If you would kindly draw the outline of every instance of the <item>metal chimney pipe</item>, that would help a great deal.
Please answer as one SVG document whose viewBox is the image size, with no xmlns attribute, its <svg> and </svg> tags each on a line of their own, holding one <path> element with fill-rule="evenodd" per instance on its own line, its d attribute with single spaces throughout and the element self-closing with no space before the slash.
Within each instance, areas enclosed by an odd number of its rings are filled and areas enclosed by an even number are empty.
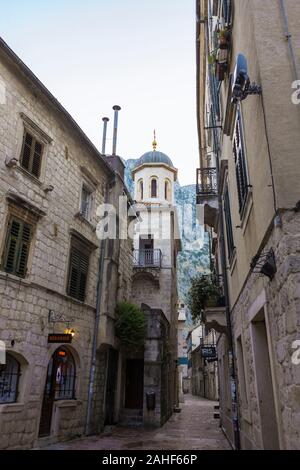
<svg viewBox="0 0 300 470">
<path fill-rule="evenodd" d="M 118 114 L 121 109 L 121 107 L 117 105 L 113 107 L 114 112 L 115 110 L 114 119 L 114 123 L 113 140 L 113 144 L 112 155 L 115 156 L 116 156 L 117 144 L 118 123 Z"/>
<path fill-rule="evenodd" d="M 106 141 L 107 131 L 107 127 L 109 120 L 109 118 L 105 117 L 102 119 L 104 124 L 103 125 L 103 133 L 102 150 L 102 155 L 105 155 L 106 149 Z"/>
</svg>

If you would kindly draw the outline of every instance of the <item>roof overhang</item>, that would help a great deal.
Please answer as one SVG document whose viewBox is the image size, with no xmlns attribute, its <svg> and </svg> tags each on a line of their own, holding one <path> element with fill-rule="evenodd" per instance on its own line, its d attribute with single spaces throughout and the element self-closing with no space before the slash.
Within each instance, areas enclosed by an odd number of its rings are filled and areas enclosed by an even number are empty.
<svg viewBox="0 0 300 470">
<path fill-rule="evenodd" d="M 140 171 L 145 168 L 147 167 L 150 168 L 160 168 L 162 167 L 171 172 L 174 173 L 175 177 L 175 181 L 177 181 L 178 169 L 171 167 L 168 165 L 164 163 L 157 162 L 155 163 L 144 163 L 134 168 L 133 167 L 132 173 L 133 179 L 134 177 L 136 172 Z"/>
</svg>

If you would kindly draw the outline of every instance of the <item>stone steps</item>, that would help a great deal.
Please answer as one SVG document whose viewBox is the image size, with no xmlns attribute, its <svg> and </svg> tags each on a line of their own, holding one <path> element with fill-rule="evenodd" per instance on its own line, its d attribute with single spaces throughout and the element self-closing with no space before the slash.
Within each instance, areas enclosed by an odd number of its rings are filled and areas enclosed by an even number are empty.
<svg viewBox="0 0 300 470">
<path fill-rule="evenodd" d="M 120 419 L 120 423 L 118 423 L 122 426 L 134 427 L 138 427 L 143 425 L 143 412 L 142 410 L 130 409 L 124 409 Z"/>
</svg>

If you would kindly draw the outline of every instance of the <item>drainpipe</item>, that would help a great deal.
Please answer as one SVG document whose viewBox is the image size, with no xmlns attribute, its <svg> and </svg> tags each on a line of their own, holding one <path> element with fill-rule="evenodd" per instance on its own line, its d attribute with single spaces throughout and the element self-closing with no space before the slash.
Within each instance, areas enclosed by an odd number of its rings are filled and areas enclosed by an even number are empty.
<svg viewBox="0 0 300 470">
<path fill-rule="evenodd" d="M 91 427 L 92 411 L 96 372 L 97 352 L 98 338 L 100 322 L 101 312 L 101 306 L 103 287 L 104 263 L 105 259 L 105 255 L 107 243 L 107 239 L 101 239 L 100 244 L 100 252 L 98 272 L 97 286 L 96 305 L 96 313 L 94 331 L 93 338 L 92 353 L 90 373 L 89 379 L 88 396 L 87 411 L 85 429 L 85 434 L 90 436 L 91 432 Z M 111 184 L 114 180 L 114 178 L 107 184 L 106 189 L 105 200 L 104 202 L 106 205 L 109 201 L 109 192 Z"/>
<path fill-rule="evenodd" d="M 292 36 L 289 29 L 289 25 L 286 10 L 286 4 L 285 0 L 279 0 L 281 13 L 283 19 L 284 27 L 284 32 L 286 40 L 287 40 L 291 58 L 292 63 L 293 73 L 295 81 L 299 80 L 299 76 L 298 74 L 296 61 L 293 44 L 292 41 Z"/>
</svg>

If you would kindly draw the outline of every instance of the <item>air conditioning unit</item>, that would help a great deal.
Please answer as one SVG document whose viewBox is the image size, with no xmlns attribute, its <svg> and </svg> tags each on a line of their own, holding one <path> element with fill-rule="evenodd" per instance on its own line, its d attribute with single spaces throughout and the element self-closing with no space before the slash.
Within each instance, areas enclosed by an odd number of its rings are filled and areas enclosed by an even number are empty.
<svg viewBox="0 0 300 470">
<path fill-rule="evenodd" d="M 250 95 L 261 94 L 262 90 L 260 86 L 253 83 L 251 85 L 250 79 L 248 73 L 248 66 L 246 57 L 242 53 L 237 56 L 236 64 L 233 76 L 232 85 L 231 97 L 231 102 L 235 104 L 246 99 Z"/>
</svg>

